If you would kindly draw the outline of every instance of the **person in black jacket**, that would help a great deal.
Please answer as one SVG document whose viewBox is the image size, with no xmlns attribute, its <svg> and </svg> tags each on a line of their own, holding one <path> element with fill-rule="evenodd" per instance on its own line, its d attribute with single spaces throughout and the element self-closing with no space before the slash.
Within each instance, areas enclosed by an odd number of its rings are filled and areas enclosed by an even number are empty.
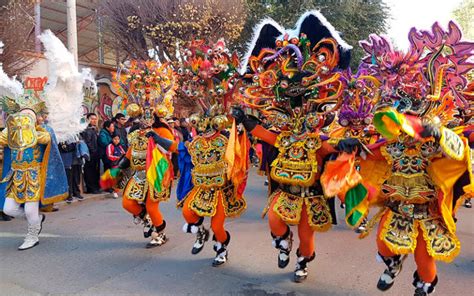
<svg viewBox="0 0 474 296">
<path fill-rule="evenodd" d="M 122 146 L 126 151 L 128 148 L 129 144 L 128 144 L 126 124 L 127 123 L 127 119 L 124 114 L 120 113 L 117 113 L 113 119 L 113 120 L 115 127 L 115 133 L 117 133 L 120 137 Z"/>
<path fill-rule="evenodd" d="M 75 143 L 70 143 L 62 142 L 58 144 L 59 151 L 63 162 L 68 183 L 68 196 L 66 199 L 67 204 L 73 202 L 73 196 L 77 196 L 78 192 L 74 192 L 73 179 L 74 178 L 72 170 L 72 166 L 74 155 L 75 155 L 76 145 Z M 80 197 L 80 192 L 79 195 Z"/>
<path fill-rule="evenodd" d="M 100 156 L 98 146 L 98 116 L 94 113 L 88 113 L 86 117 L 89 123 L 86 129 L 81 134 L 84 141 L 88 147 L 90 156 L 89 160 L 86 161 L 84 165 L 84 181 L 86 188 L 86 192 L 89 193 L 96 194 L 100 193 L 99 181 L 100 175 Z"/>
</svg>

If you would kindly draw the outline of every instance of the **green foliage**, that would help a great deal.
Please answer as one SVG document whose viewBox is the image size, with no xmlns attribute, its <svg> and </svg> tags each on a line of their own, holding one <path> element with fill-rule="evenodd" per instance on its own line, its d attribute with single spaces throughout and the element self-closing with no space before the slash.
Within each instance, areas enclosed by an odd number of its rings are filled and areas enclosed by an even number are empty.
<svg viewBox="0 0 474 296">
<path fill-rule="evenodd" d="M 362 49 L 358 46 L 358 41 L 366 39 L 370 33 L 385 33 L 387 29 L 390 15 L 389 7 L 385 4 L 383 0 L 247 0 L 247 19 L 238 43 L 241 47 L 247 43 L 252 36 L 253 28 L 262 18 L 270 17 L 287 28 L 292 28 L 301 14 L 308 10 L 316 9 L 320 11 L 336 29 L 341 32 L 343 38 L 346 42 L 354 47 L 352 57 L 351 68 L 355 70 L 363 54 Z M 242 51 L 242 47 L 238 48 Z"/>
<path fill-rule="evenodd" d="M 465 39 L 474 40 L 474 0 L 463 0 L 459 5 L 453 12 L 452 14 L 457 23 L 460 25 Z"/>
</svg>

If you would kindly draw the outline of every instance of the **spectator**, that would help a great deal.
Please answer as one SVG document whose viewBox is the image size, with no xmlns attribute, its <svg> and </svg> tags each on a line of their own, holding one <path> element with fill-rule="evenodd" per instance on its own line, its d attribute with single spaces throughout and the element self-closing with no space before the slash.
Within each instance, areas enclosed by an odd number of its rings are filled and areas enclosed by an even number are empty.
<svg viewBox="0 0 474 296">
<path fill-rule="evenodd" d="M 69 190 L 68 191 L 68 196 L 66 199 L 66 203 L 72 203 L 74 196 L 80 200 L 84 199 L 83 198 L 78 191 L 78 187 L 75 188 L 73 185 L 75 176 L 73 175 L 72 166 L 73 162 L 73 158 L 75 158 L 76 143 L 69 143 L 63 142 L 58 144 L 59 151 L 64 165 L 68 183 Z"/>
<path fill-rule="evenodd" d="M 120 142 L 121 142 L 121 138 L 119 134 L 118 133 L 114 133 L 112 137 L 112 143 L 107 146 L 106 151 L 106 155 L 111 164 L 111 168 L 117 168 L 119 163 L 119 162 L 125 154 L 126 152 L 124 148 Z M 118 198 L 117 190 L 114 190 L 113 195 L 114 199 Z"/>
<path fill-rule="evenodd" d="M 82 134 L 82 138 L 87 146 L 89 153 L 89 159 L 85 161 L 84 168 L 84 181 L 86 188 L 86 193 L 96 194 L 100 193 L 99 181 L 100 175 L 100 155 L 98 145 L 98 116 L 94 113 L 87 113 L 88 126 Z"/>
<path fill-rule="evenodd" d="M 115 132 L 120 136 L 121 143 L 123 144 L 123 147 L 126 151 L 128 148 L 127 130 L 126 127 L 127 119 L 124 114 L 120 113 L 117 113 L 113 119 L 115 128 Z"/>
<path fill-rule="evenodd" d="M 178 144 L 183 141 L 183 136 L 180 130 L 174 125 L 177 121 L 179 125 L 179 122 L 176 117 L 172 119 L 170 119 L 167 121 L 170 128 L 173 134 L 174 138 L 174 139 Z M 173 152 L 171 156 L 171 160 L 173 167 L 174 179 L 177 179 L 179 171 L 178 156 L 178 151 L 174 152 Z"/>
<path fill-rule="evenodd" d="M 99 134 L 98 142 L 99 152 L 100 155 L 103 162 L 104 167 L 104 171 L 105 171 L 111 168 L 111 164 L 110 160 L 106 157 L 106 149 L 108 145 L 112 143 L 112 135 L 113 135 L 115 131 L 115 127 L 113 122 L 109 120 L 108 120 L 103 123 L 103 127 Z"/>
<path fill-rule="evenodd" d="M 188 123 L 185 118 L 182 118 L 178 120 L 179 124 L 177 126 L 180 130 L 183 136 L 183 141 L 190 141 L 191 139 L 191 135 L 188 129 Z"/>
</svg>

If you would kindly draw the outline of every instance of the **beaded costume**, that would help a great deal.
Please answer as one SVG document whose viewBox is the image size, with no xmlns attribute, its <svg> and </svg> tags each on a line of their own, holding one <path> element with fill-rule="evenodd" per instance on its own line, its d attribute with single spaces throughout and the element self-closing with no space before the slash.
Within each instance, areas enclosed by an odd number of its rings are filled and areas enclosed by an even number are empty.
<svg viewBox="0 0 474 296">
<path fill-rule="evenodd" d="M 226 113 L 233 99 L 234 87 L 236 83 L 238 62 L 236 54 L 230 54 L 225 46 L 225 42 L 221 39 L 214 43 L 209 44 L 201 40 L 190 41 L 182 52 L 183 60 L 179 71 L 182 83 L 181 90 L 183 96 L 196 102 L 201 108 L 199 113 L 191 115 L 190 122 L 196 129 L 198 133 L 194 138 L 183 147 L 183 153 L 189 153 L 189 157 L 193 167 L 190 172 L 181 172 L 183 176 L 191 173 L 191 179 L 182 178 L 193 184 L 184 187 L 190 188 L 178 196 L 179 204 L 183 206 L 183 213 L 186 223 L 182 229 L 186 232 L 196 234 L 196 240 L 192 250 L 193 255 L 199 253 L 209 237 L 209 232 L 203 225 L 204 217 L 210 217 L 214 236 L 216 256 L 213 262 L 213 266 L 218 266 L 227 262 L 228 246 L 230 239 L 230 233 L 224 229 L 225 219 L 229 217 L 238 217 L 246 208 L 246 202 L 243 195 L 247 176 L 249 142 L 245 133 L 238 133 L 235 123 L 230 130 L 230 136 L 227 131 L 230 127 Z"/>
<path fill-rule="evenodd" d="M 156 61 L 139 61 L 133 60 L 128 67 L 124 66 L 119 68 L 117 72 L 113 73 L 114 79 L 113 85 L 127 102 L 127 115 L 140 120 L 139 128 L 130 132 L 128 136 L 129 148 L 125 156 L 119 163 L 118 168 L 113 168 L 105 172 L 101 179 L 101 187 L 108 188 L 113 186 L 119 189 L 123 189 L 123 197 L 122 202 L 124 209 L 133 215 L 135 224 L 144 224 L 144 238 L 151 237 L 151 241 L 145 247 L 150 248 L 160 246 L 166 242 L 167 238 L 164 232 L 166 225 L 159 208 L 160 202 L 169 200 L 173 177 L 173 171 L 170 159 L 170 153 L 177 150 L 177 144 L 174 139 L 172 132 L 162 118 L 173 113 L 173 106 L 172 101 L 175 94 L 176 82 L 176 76 L 169 64 L 161 64 Z"/>
<path fill-rule="evenodd" d="M 374 125 L 384 140 L 369 146 L 372 153 L 360 162 L 360 173 L 363 181 L 345 193 L 347 221 L 353 227 L 367 216 L 369 207 L 374 205 L 382 207 L 368 224 L 368 231 L 379 221 L 377 237 L 378 258 L 388 266 L 376 286 L 382 291 L 390 288 L 399 272 L 406 254 L 414 253 L 417 266 L 414 276 L 415 295 L 425 295 L 433 292 L 437 280 L 435 260 L 451 261 L 459 254 L 460 244 L 455 233 L 456 226 L 453 219 L 453 187 L 468 168 L 470 159 L 467 138 L 444 126 L 451 126 L 460 110 L 470 106 L 465 90 L 467 85 L 465 74 L 473 66 L 468 61 L 474 51 L 474 43 L 462 41 L 459 27 L 451 21 L 446 32 L 436 22 L 430 31 L 419 31 L 413 28 L 409 34 L 410 50 L 406 53 L 395 51 L 388 40 L 372 34 L 369 40 L 360 42 L 367 54 L 361 66 L 381 82 L 381 99 L 374 114 Z M 365 237 L 367 232 L 360 236 Z"/>
<path fill-rule="evenodd" d="M 90 80 L 88 69 L 80 73 L 75 63 L 72 55 L 52 32 L 48 30 L 42 33 L 39 37 L 44 45 L 49 70 L 48 79 L 42 98 L 25 96 L 22 85 L 13 79 L 9 79 L 0 66 L 0 106 L 8 115 L 6 127 L 0 134 L 0 144 L 4 149 L 4 160 L 2 172 L 0 179 L 0 198 L 5 200 L 3 211 L 10 216 L 26 218 L 28 222 L 28 231 L 23 244 L 17 249 L 25 250 L 36 246 L 39 242 L 39 235 L 46 215 L 38 213 L 40 205 L 48 205 L 66 199 L 68 192 L 68 186 L 64 166 L 59 153 L 57 139 L 64 142 L 74 141 L 83 128 L 81 122 L 82 114 L 80 109 L 83 99 L 82 86 Z M 49 126 L 40 126 L 37 122 L 37 115 L 46 111 L 49 113 Z"/>
<path fill-rule="evenodd" d="M 339 79 L 341 74 L 334 71 L 336 67 L 344 69 L 348 67 L 351 47 L 342 40 L 334 29 L 319 12 L 311 11 L 301 16 L 294 30 L 286 30 L 272 21 L 265 21 L 257 27 L 253 43 L 246 56 L 242 70 L 244 82 L 241 98 L 242 104 L 246 107 L 258 110 L 280 133 L 275 133 L 265 129 L 249 116 L 244 116 L 242 111 L 236 111 L 235 115 L 254 136 L 275 147 L 279 151 L 270 166 L 270 175 L 271 183 L 276 184 L 268 198 L 268 204 L 264 211 L 269 217 L 273 246 L 279 250 L 278 266 L 283 269 L 289 262 L 289 255 L 292 248 L 292 234 L 289 225 L 298 225 L 300 244 L 296 253 L 298 257 L 294 277 L 297 282 L 304 280 L 307 276 L 307 263 L 313 260 L 315 255 L 314 238 L 314 231 L 327 231 L 331 226 L 331 216 L 327 201 L 319 182 L 319 177 L 323 170 L 323 160 L 328 154 L 336 151 L 328 142 L 321 129 L 329 125 L 334 117 L 333 113 L 339 107 L 344 84 Z"/>
</svg>

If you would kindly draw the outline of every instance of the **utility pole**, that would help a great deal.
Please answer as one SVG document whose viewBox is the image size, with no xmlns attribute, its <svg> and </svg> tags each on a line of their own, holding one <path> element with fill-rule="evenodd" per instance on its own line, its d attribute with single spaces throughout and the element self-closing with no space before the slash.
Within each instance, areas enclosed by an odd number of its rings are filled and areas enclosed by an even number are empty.
<svg viewBox="0 0 474 296">
<path fill-rule="evenodd" d="M 41 51 L 41 43 L 38 37 L 41 33 L 41 17 L 40 10 L 41 0 L 35 0 L 34 7 L 35 31 L 34 29 L 35 35 L 35 51 L 36 53 L 40 53 Z"/>
<path fill-rule="evenodd" d="M 69 51 L 73 54 L 76 65 L 78 65 L 78 56 L 77 33 L 77 27 L 76 4 L 76 0 L 67 0 L 67 42 Z"/>
</svg>

